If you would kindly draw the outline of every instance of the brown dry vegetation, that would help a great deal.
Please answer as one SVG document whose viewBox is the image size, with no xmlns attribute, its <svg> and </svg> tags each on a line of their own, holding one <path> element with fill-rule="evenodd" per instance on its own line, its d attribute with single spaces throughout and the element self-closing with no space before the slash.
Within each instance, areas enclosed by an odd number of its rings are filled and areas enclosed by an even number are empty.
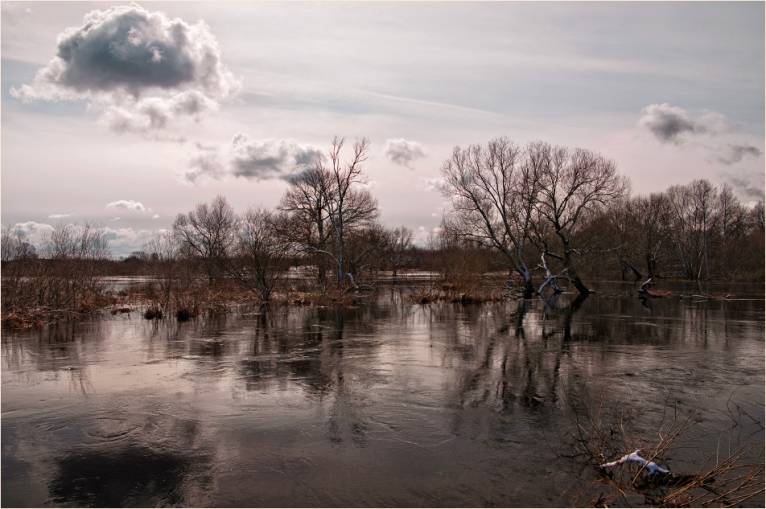
<svg viewBox="0 0 766 509">
<path fill-rule="evenodd" d="M 677 470 L 667 461 L 677 450 L 690 448 L 686 441 L 697 420 L 693 414 L 680 415 L 676 408 L 667 407 L 653 433 L 638 433 L 632 425 L 639 416 L 637 412 L 626 409 L 611 409 L 601 400 L 589 406 L 584 404 L 574 409 L 576 431 L 572 438 L 572 454 L 562 454 L 578 459 L 592 467 L 595 475 L 592 490 L 585 489 L 574 497 L 573 506 L 618 507 L 644 505 L 659 507 L 727 507 L 746 506 L 764 492 L 764 465 L 762 452 L 748 450 L 745 446 L 729 451 L 696 451 L 705 458 Z M 646 460 L 669 470 L 667 474 L 661 472 L 650 473 L 646 466 L 628 462 L 612 467 L 601 466 L 636 450 Z"/>
</svg>

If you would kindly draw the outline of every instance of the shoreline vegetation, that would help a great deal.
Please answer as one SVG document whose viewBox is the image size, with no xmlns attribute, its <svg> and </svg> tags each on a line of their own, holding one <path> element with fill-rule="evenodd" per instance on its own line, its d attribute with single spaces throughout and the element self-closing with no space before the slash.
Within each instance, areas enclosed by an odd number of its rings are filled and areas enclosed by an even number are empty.
<svg viewBox="0 0 766 509">
<path fill-rule="evenodd" d="M 273 292 L 268 301 L 263 300 L 258 293 L 229 280 L 211 283 L 202 276 L 184 286 L 167 293 L 162 287 L 168 282 L 153 280 L 129 283 L 126 288 L 118 290 L 109 287 L 108 277 L 98 278 L 87 289 L 81 290 L 75 306 L 31 306 L 21 307 L 9 305 L 3 307 L 2 328 L 10 330 L 20 330 L 36 328 L 59 321 L 73 321 L 98 316 L 101 312 L 116 315 L 136 312 L 146 320 L 165 319 L 187 321 L 203 314 L 228 313 L 243 305 L 277 307 L 292 306 L 341 307 L 363 305 L 385 285 L 409 286 L 408 302 L 413 304 L 450 303 L 465 305 L 523 299 L 523 289 L 507 287 L 506 278 L 499 274 L 471 274 L 470 282 L 449 280 L 440 275 L 427 278 L 417 277 L 410 279 L 406 271 L 393 279 L 390 272 L 377 275 L 376 283 L 356 288 L 317 288 L 307 279 L 294 280 Z M 737 295 L 719 292 L 706 293 L 701 289 L 697 292 L 676 292 L 669 290 L 647 290 L 635 283 L 636 297 L 640 299 L 661 299 L 720 300 L 736 299 Z M 546 296 L 533 296 L 548 302 L 558 296 L 557 292 Z M 41 284 L 29 278 L 24 284 L 33 287 Z M 668 283 L 691 282 L 684 280 L 667 280 Z M 133 278 L 147 278 L 146 274 L 137 275 Z"/>
<path fill-rule="evenodd" d="M 713 281 L 764 281 L 764 202 L 742 204 L 728 185 L 716 186 L 702 179 L 645 196 L 631 196 L 629 180 L 618 173 L 614 162 L 595 152 L 536 142 L 522 146 L 502 137 L 483 144 L 456 148 L 443 165 L 439 188 L 447 203 L 440 225 L 416 245 L 414 231 L 406 227 L 388 228 L 380 223 L 378 205 L 363 174 L 370 143 L 363 137 L 348 147 L 343 138 L 335 137 L 325 157 L 290 178 L 285 192 L 275 210 L 253 208 L 238 214 L 222 195 L 177 216 L 171 227 L 123 260 L 112 259 L 106 230 L 93 224 L 60 224 L 36 244 L 17 229 L 5 227 L 2 232 L 2 326 L 8 328 L 31 328 L 50 321 L 74 319 L 107 309 L 117 313 L 141 307 L 147 319 L 174 317 L 182 321 L 241 302 L 281 305 L 353 305 L 365 302 L 383 273 L 398 282 L 404 271 L 422 270 L 432 275 L 429 283 L 413 291 L 411 301 L 423 304 L 440 301 L 468 304 L 512 298 L 555 297 L 566 290 L 576 292 L 580 302 L 594 291 L 590 282 L 612 278 L 636 283 L 638 299 L 672 298 L 719 299 L 734 297 L 703 290 Z M 153 280 L 134 289 L 113 291 L 103 284 L 103 276 L 150 276 Z M 677 296 L 662 287 L 664 280 L 697 281 L 698 292 Z M 488 285 L 487 274 L 498 276 Z"/>
</svg>

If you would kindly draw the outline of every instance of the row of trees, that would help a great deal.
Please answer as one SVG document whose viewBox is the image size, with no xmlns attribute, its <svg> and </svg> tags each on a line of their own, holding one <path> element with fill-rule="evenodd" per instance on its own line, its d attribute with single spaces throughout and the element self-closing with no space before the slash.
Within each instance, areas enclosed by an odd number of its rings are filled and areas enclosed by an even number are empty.
<svg viewBox="0 0 766 509">
<path fill-rule="evenodd" d="M 100 264 L 109 256 L 108 241 L 104 230 L 88 223 L 82 225 L 58 224 L 48 236 L 39 250 L 18 232 L 4 227 L 2 234 L 2 306 L 4 317 L 9 311 L 28 310 L 43 307 L 54 313 L 68 313 L 85 311 L 100 306 L 101 286 L 98 281 Z"/>
<path fill-rule="evenodd" d="M 504 137 L 485 144 L 456 149 L 443 166 L 443 193 L 452 203 L 443 223 L 444 232 L 458 241 L 473 243 L 495 250 L 521 278 L 526 296 L 534 294 L 532 264 L 544 274 L 540 292 L 548 285 L 559 292 L 558 279 L 566 278 L 584 296 L 590 292 L 578 273 L 578 259 L 588 260 L 592 269 L 598 263 L 603 269 L 589 272 L 597 277 L 607 277 L 604 260 L 615 259 L 623 277 L 630 271 L 636 278 L 675 275 L 690 279 L 707 279 L 713 276 L 726 276 L 744 267 L 754 271 L 753 277 L 763 277 L 763 202 L 750 209 L 741 204 L 728 185 L 715 187 L 705 180 L 674 186 L 661 193 L 630 197 L 628 180 L 617 173 L 614 162 L 588 150 L 564 148 L 537 141 L 522 148 Z"/>
<path fill-rule="evenodd" d="M 130 261 L 153 262 L 169 285 L 162 290 L 169 294 L 179 259 L 202 267 L 209 281 L 232 280 L 268 299 L 292 266 L 314 266 L 317 285 L 358 288 L 363 276 L 387 268 L 395 273 L 404 266 L 451 272 L 502 269 L 513 272 L 526 298 L 550 288 L 557 293 L 564 279 L 585 296 L 590 290 L 583 277 L 605 278 L 614 273 L 609 266 L 637 278 L 668 276 L 701 279 L 747 273 L 763 278 L 763 204 L 746 208 L 726 185 L 715 187 L 704 179 L 646 196 L 630 196 L 628 180 L 618 174 L 614 162 L 594 152 L 535 142 L 522 147 L 503 137 L 484 144 L 456 148 L 442 166 L 442 192 L 449 202 L 439 237 L 425 249 L 413 245 L 413 232 L 405 227 L 390 229 L 379 224 L 377 202 L 364 184 L 364 166 L 370 145 L 365 138 L 348 147 L 342 138 L 334 138 L 326 158 L 292 178 L 276 210 L 256 208 L 238 215 L 222 196 L 176 217 L 171 231 L 155 239 Z M 106 237 L 97 227 L 62 225 L 52 231 L 40 256 L 55 260 L 93 260 L 108 256 Z M 7 229 L 3 232 L 2 260 L 28 260 L 37 256 L 34 245 Z M 478 263 L 465 263 L 466 256 Z"/>
</svg>

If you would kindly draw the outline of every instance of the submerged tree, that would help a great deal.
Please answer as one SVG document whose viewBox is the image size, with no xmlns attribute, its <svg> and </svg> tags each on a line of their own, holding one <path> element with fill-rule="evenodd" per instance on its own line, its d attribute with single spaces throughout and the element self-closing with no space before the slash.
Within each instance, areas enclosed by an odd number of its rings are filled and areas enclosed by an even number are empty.
<svg viewBox="0 0 766 509">
<path fill-rule="evenodd" d="M 326 277 L 324 261 L 333 229 L 329 224 L 329 215 L 326 200 L 331 183 L 331 173 L 320 167 L 314 167 L 297 175 L 289 181 L 290 186 L 280 202 L 279 209 L 288 214 L 289 220 L 282 222 L 284 229 L 279 234 L 289 240 L 300 252 L 312 258 L 318 269 L 318 281 L 321 285 L 325 284 Z"/>
<path fill-rule="evenodd" d="M 628 183 L 617 174 L 615 163 L 596 153 L 583 149 L 568 149 L 564 147 L 555 147 L 545 143 L 534 143 L 535 158 L 540 161 L 539 182 L 539 191 L 534 201 L 539 221 L 537 227 L 544 232 L 549 229 L 558 241 L 562 252 L 556 253 L 551 250 L 543 234 L 537 237 L 542 240 L 544 253 L 562 261 L 565 268 L 566 276 L 574 285 L 580 294 L 587 295 L 590 291 L 580 278 L 576 269 L 575 256 L 582 252 L 573 244 L 574 237 L 587 218 L 597 211 L 610 205 L 624 195 Z"/>
<path fill-rule="evenodd" d="M 332 227 L 335 252 L 330 255 L 335 258 L 337 265 L 337 282 L 339 289 L 346 278 L 346 236 L 349 229 L 356 225 L 370 221 L 377 216 L 377 203 L 369 192 L 357 188 L 362 181 L 362 164 L 366 161 L 370 142 L 364 138 L 354 143 L 352 159 L 345 163 L 341 160 L 341 152 L 345 139 L 336 137 L 333 141 L 329 154 L 330 164 L 328 169 L 321 160 L 316 167 L 318 171 L 328 172 L 330 177 L 330 185 L 322 189 L 329 220 Z"/>
<path fill-rule="evenodd" d="M 444 182 L 442 193 L 451 200 L 452 210 L 443 225 L 451 234 L 462 239 L 476 241 L 482 245 L 494 248 L 506 258 L 510 265 L 522 278 L 525 298 L 534 294 L 531 271 L 526 260 L 525 246 L 528 239 L 540 182 L 541 161 L 537 159 L 535 146 L 530 146 L 525 152 L 507 138 L 496 138 L 485 145 L 472 145 L 464 149 L 456 146 L 450 159 L 445 162 L 442 168 Z"/>
<path fill-rule="evenodd" d="M 288 244 L 284 238 L 278 234 L 278 216 L 270 211 L 262 209 L 251 209 L 241 218 L 232 260 L 227 265 L 227 273 L 246 288 L 257 291 L 262 301 L 269 301 L 275 287 L 285 271 L 288 252 Z"/>
<path fill-rule="evenodd" d="M 237 224 L 236 214 L 224 197 L 218 195 L 209 205 L 205 203 L 196 205 L 195 209 L 185 214 L 179 214 L 174 221 L 173 230 L 183 249 L 193 256 L 200 258 L 205 265 L 209 280 L 213 280 L 228 256 L 234 243 Z"/>
<path fill-rule="evenodd" d="M 385 251 L 394 276 L 396 279 L 398 270 L 404 265 L 407 254 L 413 247 L 413 231 L 405 226 L 401 226 L 385 232 Z"/>
<path fill-rule="evenodd" d="M 325 285 L 325 259 L 335 265 L 337 273 L 337 284 L 339 288 L 348 280 L 353 280 L 355 254 L 348 251 L 348 237 L 357 230 L 371 226 L 377 216 L 377 202 L 363 186 L 362 166 L 367 157 L 369 142 L 364 138 L 353 145 L 353 155 L 348 162 L 341 161 L 341 153 L 345 139 L 336 137 L 332 142 L 327 159 L 319 160 L 314 167 L 299 174 L 290 181 L 290 187 L 281 200 L 279 209 L 287 215 L 287 221 L 281 222 L 280 233 L 301 253 L 317 265 L 319 283 Z"/>
</svg>

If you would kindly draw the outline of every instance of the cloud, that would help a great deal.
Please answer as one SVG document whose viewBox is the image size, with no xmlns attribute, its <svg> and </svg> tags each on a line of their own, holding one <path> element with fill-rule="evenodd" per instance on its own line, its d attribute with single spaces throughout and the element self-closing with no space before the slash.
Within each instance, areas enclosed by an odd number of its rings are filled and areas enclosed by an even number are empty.
<svg viewBox="0 0 766 509">
<path fill-rule="evenodd" d="M 49 224 L 31 221 L 21 223 L 17 223 L 10 229 L 15 233 L 20 234 L 23 238 L 38 247 L 42 245 L 48 235 L 54 231 L 54 227 Z"/>
<path fill-rule="evenodd" d="M 3 2 L 0 6 L 0 12 L 2 13 L 3 25 L 15 25 L 23 21 L 27 18 L 32 15 L 33 11 L 30 7 L 24 5 L 17 2 Z"/>
<path fill-rule="evenodd" d="M 142 229 L 135 229 L 130 227 L 120 228 L 102 227 L 98 229 L 103 232 L 108 242 L 108 246 L 112 254 L 116 256 L 124 256 L 134 251 L 143 249 L 146 244 L 157 235 L 166 231 L 165 229 L 152 230 Z M 44 249 L 48 240 L 49 235 L 55 230 L 53 225 L 31 221 L 14 224 L 11 229 L 14 233 L 18 232 L 26 240 L 32 243 L 39 249 Z M 67 223 L 77 231 L 83 226 L 73 223 Z"/>
<path fill-rule="evenodd" d="M 48 217 L 48 218 L 53 219 L 57 219 L 66 218 L 71 216 L 72 215 L 68 213 L 62 214 L 57 214 L 50 214 Z"/>
<path fill-rule="evenodd" d="M 755 171 L 757 172 L 742 172 L 738 174 L 734 174 L 726 172 L 721 173 L 722 179 L 727 183 L 732 186 L 736 194 L 747 200 L 764 200 L 764 173 Z"/>
<path fill-rule="evenodd" d="M 661 104 L 652 104 L 647 106 L 642 110 L 639 125 L 651 131 L 660 141 L 664 142 L 681 143 L 683 134 L 690 134 L 706 132 L 706 128 L 703 124 L 692 121 L 685 109 L 665 103 Z"/>
<path fill-rule="evenodd" d="M 165 129 L 175 120 L 189 117 L 197 120 L 201 114 L 218 109 L 218 102 L 228 97 L 239 88 L 239 83 L 222 62 L 217 41 L 203 21 L 191 24 L 160 12 L 149 12 L 137 4 L 92 11 L 85 15 L 82 26 L 68 28 L 58 36 L 56 56 L 37 73 L 32 83 L 11 89 L 11 95 L 25 102 L 38 100 L 53 101 L 80 99 L 88 100 L 92 108 L 100 111 L 106 125 L 118 132 L 146 132 Z"/>
<path fill-rule="evenodd" d="M 411 168 L 411 163 L 418 159 L 425 157 L 426 154 L 424 149 L 420 143 L 413 141 L 409 141 L 401 138 L 395 139 L 387 139 L 385 146 L 385 154 L 388 159 L 396 164 Z"/>
<path fill-rule="evenodd" d="M 106 204 L 106 208 L 122 209 L 134 211 L 138 212 L 142 212 L 151 211 L 148 209 L 140 202 L 132 200 L 118 200 Z"/>
<path fill-rule="evenodd" d="M 151 97 L 137 101 L 129 106 L 121 105 L 114 105 L 108 106 L 102 115 L 102 122 L 115 132 L 132 132 L 143 133 L 154 130 L 163 130 L 178 117 L 187 117 L 199 122 L 203 114 L 218 109 L 218 103 L 196 90 L 179 93 L 167 98 Z"/>
<path fill-rule="evenodd" d="M 742 161 L 745 157 L 749 156 L 757 158 L 762 154 L 762 151 L 757 147 L 750 145 L 728 144 L 716 158 L 720 162 L 724 164 L 729 165 Z"/>
<path fill-rule="evenodd" d="M 321 149 L 308 145 L 303 145 L 291 140 L 251 140 L 242 134 L 237 134 L 229 146 L 213 150 L 206 147 L 202 153 L 194 157 L 183 177 L 188 182 L 193 183 L 204 177 L 219 180 L 227 176 L 258 180 L 278 178 L 286 179 L 313 166 L 324 157 Z"/>
<path fill-rule="evenodd" d="M 421 178 L 423 185 L 424 190 L 431 192 L 441 192 L 441 189 L 444 184 L 444 181 L 442 177 L 435 177 L 431 178 Z"/>
<path fill-rule="evenodd" d="M 129 227 L 121 228 L 114 228 L 106 227 L 102 229 L 108 241 L 110 250 L 114 256 L 123 256 L 129 254 L 134 251 L 142 250 L 146 244 L 158 234 L 165 230 L 151 230 L 141 229 L 137 230 Z"/>
<path fill-rule="evenodd" d="M 433 227 L 429 229 L 422 225 L 417 227 L 415 231 L 413 240 L 416 245 L 423 246 L 427 246 L 430 239 L 439 235 L 441 231 L 441 227 L 437 226 Z"/>
<path fill-rule="evenodd" d="M 152 217 L 153 220 L 159 219 L 160 217 L 160 215 L 158 214 L 154 214 Z"/>
</svg>

